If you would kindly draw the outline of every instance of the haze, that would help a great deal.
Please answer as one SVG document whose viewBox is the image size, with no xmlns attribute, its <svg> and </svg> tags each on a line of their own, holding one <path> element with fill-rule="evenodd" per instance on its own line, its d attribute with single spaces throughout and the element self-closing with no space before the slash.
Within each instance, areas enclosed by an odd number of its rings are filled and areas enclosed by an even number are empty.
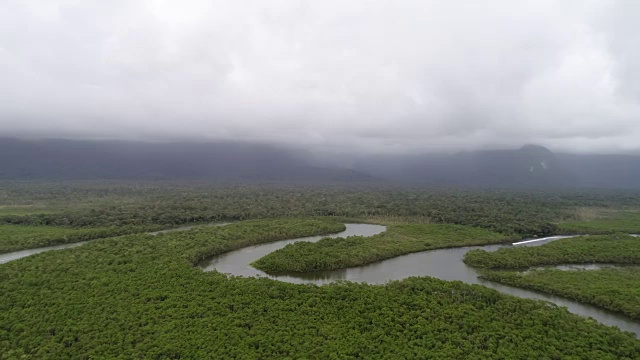
<svg viewBox="0 0 640 360">
<path fill-rule="evenodd" d="M 246 140 L 306 147 L 326 151 L 369 153 L 401 153 L 511 148 L 532 142 L 556 151 L 623 153 L 638 152 L 640 131 L 640 47 L 638 41 L 640 3 L 635 1 L 346 1 L 180 1 L 4 1 L 0 5 L 0 136 L 165 141 L 193 141 Z"/>
</svg>

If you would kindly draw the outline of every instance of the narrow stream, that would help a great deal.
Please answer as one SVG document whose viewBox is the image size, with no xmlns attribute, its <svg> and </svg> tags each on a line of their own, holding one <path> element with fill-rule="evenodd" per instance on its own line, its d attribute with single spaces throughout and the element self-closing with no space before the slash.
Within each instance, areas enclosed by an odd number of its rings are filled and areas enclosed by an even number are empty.
<svg viewBox="0 0 640 360">
<path fill-rule="evenodd" d="M 462 260 L 466 252 L 473 249 L 492 251 L 513 245 L 492 245 L 444 249 L 415 253 L 401 256 L 358 267 L 328 271 L 309 273 L 294 273 L 268 274 L 250 266 L 251 263 L 266 255 L 287 245 L 299 241 L 315 242 L 325 237 L 371 236 L 385 231 L 385 226 L 361 224 L 347 224 L 346 231 L 328 236 L 319 236 L 286 240 L 244 248 L 224 254 L 204 262 L 200 266 L 206 271 L 216 270 L 222 273 L 238 276 L 259 276 L 297 284 L 326 284 L 340 280 L 378 284 L 383 284 L 392 280 L 398 280 L 412 276 L 429 276 L 445 280 L 484 285 L 504 293 L 524 298 L 548 301 L 567 308 L 570 312 L 595 319 L 604 324 L 617 327 L 622 330 L 631 332 L 640 338 L 640 323 L 622 315 L 564 298 L 500 284 L 479 279 L 479 274 L 475 269 L 464 264 Z M 525 243 L 517 246 L 537 246 L 563 237 L 550 237 L 535 242 Z"/>
<path fill-rule="evenodd" d="M 31 249 L 22 250 L 8 253 L 0 254 L 0 264 L 4 263 L 47 251 L 72 248 L 80 246 L 92 241 L 100 240 L 105 238 L 96 239 L 72 243 L 63 244 Z M 189 230 L 195 227 L 204 226 L 222 226 L 230 224 L 228 223 L 213 223 L 215 224 L 195 225 L 157 231 L 146 233 L 149 235 L 155 235 L 172 232 Z"/>
<path fill-rule="evenodd" d="M 85 244 L 88 242 L 94 240 L 88 240 L 90 241 L 85 241 L 73 243 L 63 244 L 51 246 L 32 249 L 23 250 L 9 253 L 0 254 L 0 264 L 15 260 L 43 252 L 54 250 L 58 250 L 77 247 Z"/>
</svg>

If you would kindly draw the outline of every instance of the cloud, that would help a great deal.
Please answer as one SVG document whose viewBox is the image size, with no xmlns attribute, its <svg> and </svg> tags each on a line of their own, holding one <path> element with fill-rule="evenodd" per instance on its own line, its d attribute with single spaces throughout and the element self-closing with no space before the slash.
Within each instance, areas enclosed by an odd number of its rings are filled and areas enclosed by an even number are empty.
<svg viewBox="0 0 640 360">
<path fill-rule="evenodd" d="M 635 1 L 436 1 L 240 1 L 99 1 L 59 0 L 35 1 L 6 0 L 0 6 L 0 135 L 165 140 L 199 140 L 236 139 L 282 143 L 334 151 L 383 152 L 450 151 L 466 149 L 512 147 L 535 142 L 558 150 L 622 152 L 638 150 L 637 139 L 640 134 L 640 47 L 637 40 L 639 7 Z"/>
</svg>

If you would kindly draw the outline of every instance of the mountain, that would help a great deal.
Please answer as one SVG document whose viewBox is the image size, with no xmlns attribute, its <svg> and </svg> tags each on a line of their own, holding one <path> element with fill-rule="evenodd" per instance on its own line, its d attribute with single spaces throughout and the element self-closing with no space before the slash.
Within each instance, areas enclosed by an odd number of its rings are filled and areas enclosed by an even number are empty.
<svg viewBox="0 0 640 360">
<path fill-rule="evenodd" d="M 0 142 L 0 179 L 49 179 L 58 180 L 81 179 L 195 179 L 230 182 L 237 181 L 358 182 L 375 180 L 370 176 L 355 170 L 337 167 L 315 166 L 307 154 L 270 146 L 235 142 L 201 143 L 155 143 L 120 141 L 84 141 L 49 139 L 32 141 L 8 138 L 2 138 Z"/>
<path fill-rule="evenodd" d="M 358 170 L 369 173 L 375 176 L 402 182 L 436 185 L 471 187 L 526 188 L 556 188 L 579 187 L 616 188 L 640 188 L 640 155 L 556 154 L 541 146 L 527 145 L 519 149 L 465 152 L 454 154 L 368 157 L 360 159 L 353 167 Z"/>
<path fill-rule="evenodd" d="M 244 182 L 281 181 L 322 183 L 335 182 L 379 182 L 385 180 L 393 182 L 441 186 L 509 188 L 640 188 L 640 155 L 557 154 L 541 146 L 527 145 L 518 149 L 464 152 L 455 154 L 401 155 L 367 156 L 354 160 L 350 169 L 325 160 L 321 166 L 312 153 L 273 146 L 238 142 L 196 143 L 157 143 L 122 141 L 89 141 L 49 139 L 41 140 L 25 140 L 0 137 L 0 179 L 45 179 L 58 180 L 81 179 L 177 179 L 225 182 Z"/>
<path fill-rule="evenodd" d="M 588 155 L 558 154 L 558 160 L 567 172 L 571 173 L 575 178 L 575 186 L 582 187 L 621 188 L 640 188 L 640 155 Z"/>
</svg>

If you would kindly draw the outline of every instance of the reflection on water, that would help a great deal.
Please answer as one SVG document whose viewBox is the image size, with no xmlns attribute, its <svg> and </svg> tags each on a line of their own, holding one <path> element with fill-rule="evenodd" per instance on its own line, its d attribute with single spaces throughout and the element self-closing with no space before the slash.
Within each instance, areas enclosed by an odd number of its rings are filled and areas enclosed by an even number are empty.
<svg viewBox="0 0 640 360">
<path fill-rule="evenodd" d="M 473 249 L 492 251 L 513 245 L 492 245 L 443 249 L 409 254 L 358 267 L 329 271 L 309 273 L 291 273 L 269 274 L 251 267 L 249 264 L 270 253 L 292 243 L 299 241 L 315 242 L 326 236 L 294 239 L 250 247 L 227 253 L 201 264 L 205 271 L 216 270 L 220 272 L 237 276 L 259 276 L 297 284 L 326 284 L 341 280 L 374 284 L 383 284 L 392 280 L 398 280 L 413 276 L 428 276 L 451 281 L 461 281 L 466 283 L 483 285 L 504 293 L 524 298 L 548 301 L 566 308 L 573 313 L 593 318 L 602 323 L 635 333 L 640 337 L 640 324 L 625 316 L 616 314 L 609 311 L 563 298 L 508 286 L 479 279 L 479 274 L 475 269 L 466 265 L 462 260 L 466 252 Z M 330 237 L 344 237 L 353 235 L 370 236 L 382 232 L 385 228 L 377 225 L 347 224 L 347 231 Z M 540 241 L 525 243 L 517 246 L 539 246 L 562 237 L 548 237 Z"/>
</svg>

